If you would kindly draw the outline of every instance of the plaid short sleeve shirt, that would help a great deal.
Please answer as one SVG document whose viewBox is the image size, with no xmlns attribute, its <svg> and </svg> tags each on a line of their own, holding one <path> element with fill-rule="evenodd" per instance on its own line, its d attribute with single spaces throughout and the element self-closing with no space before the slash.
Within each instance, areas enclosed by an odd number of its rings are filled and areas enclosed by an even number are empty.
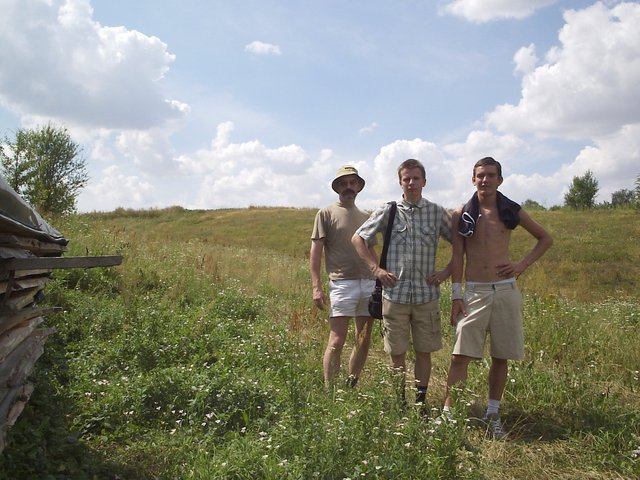
<svg viewBox="0 0 640 480">
<path fill-rule="evenodd" d="M 428 285 L 426 279 L 435 269 L 436 254 L 440 236 L 451 242 L 451 216 L 444 208 L 423 198 L 416 206 L 403 200 L 399 202 L 387 254 L 387 271 L 394 273 L 399 278 L 394 288 L 384 289 L 383 296 L 394 303 L 407 304 L 423 304 L 439 298 L 439 287 L 435 285 Z M 373 212 L 369 218 L 356 232 L 369 245 L 379 231 L 384 235 L 389 218 L 390 204 L 386 204 Z"/>
</svg>

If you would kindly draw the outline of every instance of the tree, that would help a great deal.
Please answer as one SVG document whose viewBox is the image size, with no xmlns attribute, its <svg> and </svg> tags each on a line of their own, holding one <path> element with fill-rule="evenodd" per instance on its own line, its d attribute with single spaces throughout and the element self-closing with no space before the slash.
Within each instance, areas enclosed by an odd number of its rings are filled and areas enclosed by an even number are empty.
<svg viewBox="0 0 640 480">
<path fill-rule="evenodd" d="M 546 208 L 542 205 L 535 201 L 531 199 L 526 199 L 521 205 L 522 208 L 529 211 L 542 210 L 546 210 Z"/>
<path fill-rule="evenodd" d="M 577 209 L 589 209 L 594 207 L 595 203 L 595 198 L 599 189 L 597 181 L 589 169 L 582 177 L 574 177 L 569 190 L 564 196 L 565 206 Z"/>
<path fill-rule="evenodd" d="M 612 193 L 611 204 L 613 207 L 628 206 L 632 205 L 634 201 L 634 191 L 626 189 L 622 189 Z"/>
<path fill-rule="evenodd" d="M 3 172 L 9 184 L 39 213 L 66 214 L 75 211 L 77 196 L 88 180 L 85 160 L 80 156 L 81 148 L 73 141 L 65 128 L 57 128 L 50 125 L 32 130 L 18 129 L 13 140 L 6 137 L 0 146 L 0 156 Z"/>
</svg>

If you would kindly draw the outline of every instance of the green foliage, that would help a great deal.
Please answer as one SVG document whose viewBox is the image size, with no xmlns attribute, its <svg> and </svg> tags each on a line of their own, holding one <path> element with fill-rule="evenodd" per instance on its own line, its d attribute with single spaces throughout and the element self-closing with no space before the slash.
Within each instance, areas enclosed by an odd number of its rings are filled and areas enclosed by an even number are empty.
<svg viewBox="0 0 640 480">
<path fill-rule="evenodd" d="M 521 204 L 521 207 L 528 211 L 535 211 L 546 210 L 546 208 L 534 200 L 528 199 Z"/>
<path fill-rule="evenodd" d="M 18 129 L 14 139 L 5 138 L 0 147 L 0 156 L 3 172 L 9 184 L 37 211 L 43 214 L 67 214 L 76 210 L 76 197 L 88 181 L 85 160 L 79 156 L 81 152 L 80 147 L 71 138 L 66 129 L 48 126 L 33 130 Z"/>
<path fill-rule="evenodd" d="M 626 189 L 622 189 L 612 193 L 611 204 L 613 207 L 628 206 L 632 205 L 634 201 L 634 195 L 635 197 L 634 191 Z"/>
<path fill-rule="evenodd" d="M 569 190 L 564 196 L 565 206 L 575 209 L 589 209 L 594 207 L 595 203 L 595 198 L 599 189 L 598 182 L 593 175 L 592 171 L 588 170 L 583 176 L 578 176 L 574 177 Z"/>
</svg>

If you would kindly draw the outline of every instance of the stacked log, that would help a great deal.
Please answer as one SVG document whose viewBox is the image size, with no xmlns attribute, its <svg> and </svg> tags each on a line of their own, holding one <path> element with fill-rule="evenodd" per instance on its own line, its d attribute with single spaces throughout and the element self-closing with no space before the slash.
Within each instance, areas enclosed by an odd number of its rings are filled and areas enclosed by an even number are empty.
<svg viewBox="0 0 640 480">
<path fill-rule="evenodd" d="M 0 177 L 0 453 L 4 451 L 7 429 L 15 423 L 28 401 L 34 389 L 28 378 L 38 358 L 43 354 L 45 341 L 56 329 L 44 327 L 44 316 L 56 308 L 43 308 L 39 305 L 44 297 L 44 290 L 51 277 L 52 270 L 60 268 L 83 268 L 119 265 L 123 258 L 119 256 L 80 257 L 61 258 L 67 250 L 68 240 L 46 222 Z"/>
<path fill-rule="evenodd" d="M 50 241 L 20 236 L 9 232 L 13 229 L 0 220 L 0 453 L 4 448 L 7 429 L 14 424 L 33 392 L 33 385 L 27 380 L 36 361 L 44 351 L 44 344 L 48 336 L 55 332 L 55 328 L 41 328 L 44 321 L 44 315 L 50 312 L 52 308 L 41 308 L 37 305 L 44 297 L 44 289 L 51 276 L 52 269 L 39 267 L 38 262 L 39 257 L 60 256 L 67 250 L 66 241 Z M 11 262 L 18 259 L 23 262 L 23 269 L 12 268 Z"/>
</svg>

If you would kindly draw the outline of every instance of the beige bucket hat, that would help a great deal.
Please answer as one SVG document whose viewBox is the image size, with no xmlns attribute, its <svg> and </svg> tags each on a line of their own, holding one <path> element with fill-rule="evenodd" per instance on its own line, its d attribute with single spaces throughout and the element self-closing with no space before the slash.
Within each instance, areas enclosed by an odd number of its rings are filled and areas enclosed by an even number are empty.
<svg viewBox="0 0 640 480">
<path fill-rule="evenodd" d="M 331 185 L 333 190 L 337 193 L 336 184 L 338 180 L 342 177 L 350 175 L 356 175 L 361 185 L 360 189 L 358 193 L 364 188 L 365 184 L 365 180 L 361 177 L 360 177 L 356 168 L 352 166 L 348 165 L 344 165 L 339 168 L 336 174 L 336 176 Z"/>
</svg>

